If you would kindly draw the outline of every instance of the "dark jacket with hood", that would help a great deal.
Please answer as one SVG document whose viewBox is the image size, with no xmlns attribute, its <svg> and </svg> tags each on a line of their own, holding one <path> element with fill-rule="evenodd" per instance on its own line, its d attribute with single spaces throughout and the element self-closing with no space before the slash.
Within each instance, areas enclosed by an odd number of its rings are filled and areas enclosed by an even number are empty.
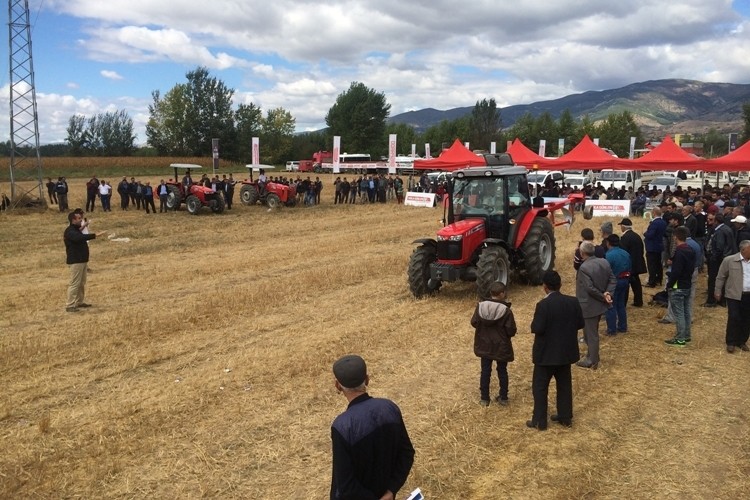
<svg viewBox="0 0 750 500">
<path fill-rule="evenodd" d="M 511 339 L 516 334 L 517 329 L 510 303 L 493 300 L 479 302 L 471 319 L 471 325 L 475 328 L 474 347 L 474 355 L 503 362 L 510 362 L 514 360 L 514 356 Z"/>
</svg>

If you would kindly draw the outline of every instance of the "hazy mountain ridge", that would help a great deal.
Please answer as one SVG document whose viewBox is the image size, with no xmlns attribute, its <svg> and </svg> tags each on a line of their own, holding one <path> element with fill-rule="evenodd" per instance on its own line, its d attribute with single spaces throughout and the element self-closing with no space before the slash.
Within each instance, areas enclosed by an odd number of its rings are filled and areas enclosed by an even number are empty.
<svg viewBox="0 0 750 500">
<path fill-rule="evenodd" d="M 500 109 L 503 128 L 510 127 L 522 116 L 528 113 L 535 117 L 547 111 L 556 119 L 567 108 L 576 120 L 587 114 L 595 121 L 600 120 L 612 113 L 619 113 L 626 110 L 633 114 L 645 134 L 704 133 L 713 127 L 721 132 L 741 132 L 742 122 L 742 105 L 750 101 L 750 84 L 709 83 L 691 80 L 668 79 L 635 83 L 616 89 L 597 91 L 589 91 L 556 99 L 523 105 L 514 105 Z M 442 111 L 431 108 L 399 114 L 388 119 L 392 123 L 407 123 L 422 132 L 444 120 L 454 120 L 471 113 L 474 105 Z"/>
</svg>

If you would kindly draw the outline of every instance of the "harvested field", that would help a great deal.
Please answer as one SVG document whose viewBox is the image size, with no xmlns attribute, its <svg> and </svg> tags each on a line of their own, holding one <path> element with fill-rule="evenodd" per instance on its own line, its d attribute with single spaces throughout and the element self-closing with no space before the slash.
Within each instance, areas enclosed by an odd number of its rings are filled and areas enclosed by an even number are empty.
<svg viewBox="0 0 750 500">
<path fill-rule="evenodd" d="M 663 345 L 675 327 L 656 323 L 664 308 L 629 308 L 629 333 L 602 341 L 602 366 L 594 372 L 574 367 L 574 428 L 553 425 L 544 433 L 524 427 L 532 412 L 530 319 L 542 288 L 512 284 L 509 292 L 520 331 L 513 341 L 517 360 L 510 364 L 510 406 L 478 405 L 479 362 L 472 352 L 473 330 L 468 323 L 476 300 L 473 283 L 445 284 L 437 297 L 417 301 L 409 295 L 405 272 L 414 239 L 435 234 L 442 211 L 393 205 L 333 205 L 332 178 L 324 175 L 323 205 L 274 211 L 238 204 L 224 215 L 175 213 L 147 215 L 140 211 L 121 212 L 115 193 L 112 213 L 93 212 L 92 231 L 108 230 L 131 242 L 93 240 L 86 298 L 96 307 L 73 314 L 63 311 L 68 274 L 61 236 L 68 220 L 53 207 L 42 213 L 0 214 L 2 290 L 0 294 L 0 498 L 326 498 L 330 480 L 330 423 L 347 403 L 334 389 L 330 364 L 343 353 L 359 353 L 369 362 L 372 395 L 392 398 L 400 405 L 417 453 L 414 468 L 399 498 L 419 486 L 428 498 L 743 498 L 750 482 L 750 353 L 726 354 L 723 341 L 726 310 L 696 308 L 692 345 L 683 349 Z M 563 293 L 574 293 L 572 255 L 581 228 L 611 219 L 578 220 L 570 232 L 557 227 L 557 268 L 563 276 Z M 71 180 L 70 207 L 84 206 L 84 179 Z M 696 306 L 704 300 L 705 277 L 701 277 Z M 636 229 L 642 233 L 646 223 L 636 219 Z"/>
</svg>

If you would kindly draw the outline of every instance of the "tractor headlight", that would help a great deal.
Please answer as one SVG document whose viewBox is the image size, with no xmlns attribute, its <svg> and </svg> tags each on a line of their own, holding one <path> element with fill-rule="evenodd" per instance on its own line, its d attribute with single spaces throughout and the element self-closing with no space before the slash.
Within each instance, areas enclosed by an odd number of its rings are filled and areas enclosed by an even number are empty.
<svg viewBox="0 0 750 500">
<path fill-rule="evenodd" d="M 440 241 L 450 241 L 455 242 L 462 241 L 463 237 L 463 235 L 457 235 L 445 236 L 437 235 L 437 240 Z"/>
</svg>

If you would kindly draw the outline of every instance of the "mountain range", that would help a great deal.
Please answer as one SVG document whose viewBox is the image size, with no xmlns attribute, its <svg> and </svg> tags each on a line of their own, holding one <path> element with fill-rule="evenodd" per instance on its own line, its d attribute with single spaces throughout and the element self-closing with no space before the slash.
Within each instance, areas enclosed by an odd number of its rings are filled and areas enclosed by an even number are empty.
<svg viewBox="0 0 750 500">
<path fill-rule="evenodd" d="M 629 111 L 640 126 L 645 136 L 660 137 L 665 134 L 702 134 L 713 128 L 722 133 L 742 132 L 743 122 L 742 105 L 750 102 L 750 84 L 711 83 L 680 79 L 667 79 L 635 83 L 616 89 L 585 92 L 551 100 L 500 108 L 503 129 L 512 126 L 519 118 L 529 112 L 534 118 L 547 111 L 555 120 L 567 108 L 575 120 L 587 115 L 594 121 L 602 120 L 611 114 Z M 474 105 L 442 111 L 430 108 L 395 115 L 388 120 L 392 123 L 406 123 L 421 132 L 445 120 L 451 121 L 471 113 Z"/>
</svg>

